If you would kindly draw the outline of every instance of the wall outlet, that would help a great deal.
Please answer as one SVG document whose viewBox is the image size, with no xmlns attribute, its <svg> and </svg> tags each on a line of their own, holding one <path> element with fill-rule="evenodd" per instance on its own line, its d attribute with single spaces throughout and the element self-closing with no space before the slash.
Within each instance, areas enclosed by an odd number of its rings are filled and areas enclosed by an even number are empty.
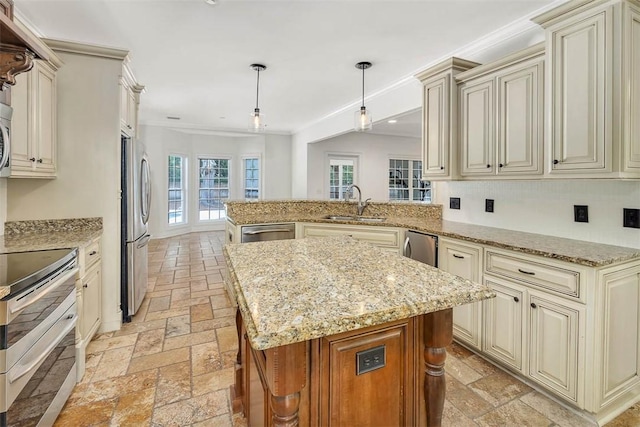
<svg viewBox="0 0 640 427">
<path fill-rule="evenodd" d="M 492 199 L 485 199 L 485 212 L 493 213 L 494 211 L 494 200 Z"/>
<path fill-rule="evenodd" d="M 574 205 L 574 221 L 577 222 L 583 222 L 587 223 L 589 222 L 588 217 L 588 206 L 586 205 Z"/>
<path fill-rule="evenodd" d="M 460 208 L 460 198 L 456 197 L 450 197 L 450 209 L 455 209 L 459 210 Z"/>
<path fill-rule="evenodd" d="M 385 345 L 376 347 L 356 353 L 356 375 L 358 375 L 378 369 L 384 367 L 386 363 L 386 349 Z"/>
<path fill-rule="evenodd" d="M 640 228 L 640 209 L 635 209 L 623 208 L 623 227 L 636 228 Z"/>
</svg>

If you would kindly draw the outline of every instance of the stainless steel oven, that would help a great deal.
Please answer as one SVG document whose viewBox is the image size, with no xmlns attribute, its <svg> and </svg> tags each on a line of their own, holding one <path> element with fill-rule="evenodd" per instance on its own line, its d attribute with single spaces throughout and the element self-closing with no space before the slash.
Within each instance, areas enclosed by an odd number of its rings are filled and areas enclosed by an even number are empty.
<svg viewBox="0 0 640 427">
<path fill-rule="evenodd" d="M 71 392 L 76 381 L 75 348 L 75 327 L 77 319 L 76 302 L 77 250 L 61 249 L 44 251 L 6 254 L 0 255 L 0 285 L 10 286 L 10 294 L 0 301 L 0 426 L 21 426 L 52 425 Z"/>
<path fill-rule="evenodd" d="M 10 174 L 10 141 L 11 121 L 13 109 L 10 106 L 0 103 L 0 177 L 8 177 Z"/>
</svg>

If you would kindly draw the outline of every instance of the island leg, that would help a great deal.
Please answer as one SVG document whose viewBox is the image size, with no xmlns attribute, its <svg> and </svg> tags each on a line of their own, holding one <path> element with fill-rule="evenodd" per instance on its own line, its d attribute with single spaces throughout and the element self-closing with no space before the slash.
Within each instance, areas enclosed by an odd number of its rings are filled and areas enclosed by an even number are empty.
<svg viewBox="0 0 640 427">
<path fill-rule="evenodd" d="M 424 317 L 424 337 L 425 347 L 424 351 L 425 373 L 425 397 L 427 422 L 427 426 L 432 427 L 440 427 L 442 422 L 442 418 L 445 396 L 445 383 L 444 368 L 446 356 L 446 347 L 452 343 L 453 334 L 452 309 L 447 309 L 427 314 Z"/>
<path fill-rule="evenodd" d="M 266 374 L 270 398 L 270 403 L 273 414 L 272 423 L 273 427 L 295 427 L 299 425 L 300 391 L 305 387 L 306 383 L 308 356 L 307 342 L 300 342 L 265 350 Z"/>
<path fill-rule="evenodd" d="M 245 399 L 243 387 L 244 378 L 243 353 L 245 340 L 243 336 L 243 329 L 242 325 L 243 320 L 241 316 L 240 310 L 236 307 L 236 324 L 238 340 L 238 351 L 236 357 L 236 362 L 234 367 L 235 375 L 235 381 L 230 387 L 233 413 L 244 412 L 245 404 Z"/>
</svg>

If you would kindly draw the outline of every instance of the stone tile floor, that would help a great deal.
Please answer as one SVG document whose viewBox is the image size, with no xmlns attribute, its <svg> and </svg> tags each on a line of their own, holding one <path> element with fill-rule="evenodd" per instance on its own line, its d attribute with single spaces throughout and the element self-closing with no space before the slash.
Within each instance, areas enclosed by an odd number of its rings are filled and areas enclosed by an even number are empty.
<svg viewBox="0 0 640 427">
<path fill-rule="evenodd" d="M 149 291 L 138 313 L 118 331 L 99 335 L 88 345 L 87 368 L 84 378 L 78 383 L 56 422 L 55 427 L 110 426 L 186 426 L 201 427 L 246 426 L 245 420 L 230 410 L 229 386 L 233 381 L 233 368 L 237 347 L 234 311 L 225 293 L 222 276 L 225 266 L 222 251 L 224 232 L 207 232 L 151 241 L 149 249 Z M 460 346 L 454 344 L 450 347 L 447 362 L 447 394 L 443 425 L 459 427 L 472 426 L 589 426 L 588 422 Z M 640 426 L 640 404 L 633 407 L 607 425 L 612 427 Z"/>
</svg>

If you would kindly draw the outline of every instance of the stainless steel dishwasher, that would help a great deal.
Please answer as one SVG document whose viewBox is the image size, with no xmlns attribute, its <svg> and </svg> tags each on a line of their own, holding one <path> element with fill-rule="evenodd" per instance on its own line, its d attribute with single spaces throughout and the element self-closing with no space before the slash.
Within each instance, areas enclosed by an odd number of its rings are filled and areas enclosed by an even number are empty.
<svg viewBox="0 0 640 427">
<path fill-rule="evenodd" d="M 293 239 L 295 238 L 295 223 L 285 223 L 281 224 L 267 224 L 263 225 L 241 226 L 241 242 L 243 243 L 274 240 Z"/>
<path fill-rule="evenodd" d="M 438 238 L 437 236 L 410 230 L 406 232 L 404 245 L 403 248 L 403 255 L 410 258 L 427 264 L 436 267 L 438 266 Z"/>
</svg>

